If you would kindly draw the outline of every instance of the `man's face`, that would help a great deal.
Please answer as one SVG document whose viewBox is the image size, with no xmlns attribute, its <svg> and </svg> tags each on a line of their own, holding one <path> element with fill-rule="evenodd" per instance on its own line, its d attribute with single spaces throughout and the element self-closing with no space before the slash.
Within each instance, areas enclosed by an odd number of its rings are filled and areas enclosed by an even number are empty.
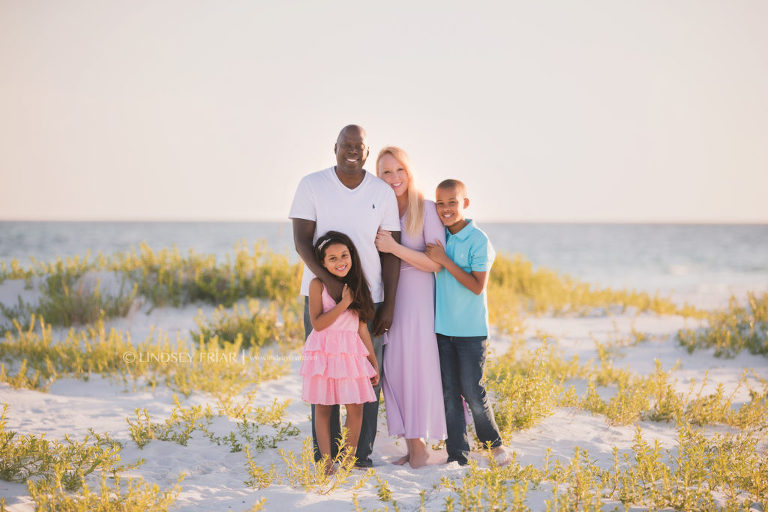
<svg viewBox="0 0 768 512">
<path fill-rule="evenodd" d="M 355 173 L 361 171 L 369 153 L 369 150 L 365 140 L 364 134 L 358 130 L 348 129 L 341 134 L 334 148 L 337 160 L 337 169 L 342 172 Z"/>
<path fill-rule="evenodd" d="M 464 210 L 469 206 L 469 199 L 455 187 L 450 188 L 438 188 L 436 192 L 436 210 L 444 226 L 449 227 L 457 223 L 462 222 L 465 218 L 465 214 Z"/>
</svg>

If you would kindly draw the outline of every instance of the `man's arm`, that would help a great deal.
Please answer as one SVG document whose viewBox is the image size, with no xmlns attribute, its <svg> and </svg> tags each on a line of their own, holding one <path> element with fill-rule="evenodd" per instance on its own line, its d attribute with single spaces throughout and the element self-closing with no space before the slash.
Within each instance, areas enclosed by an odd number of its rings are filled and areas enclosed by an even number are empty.
<svg viewBox="0 0 768 512">
<path fill-rule="evenodd" d="M 376 314 L 374 321 L 374 335 L 379 336 L 390 328 L 393 320 L 395 298 L 400 271 L 400 259 L 393 254 L 379 252 L 382 271 L 382 278 L 384 289 L 384 299 L 382 304 Z M 400 231 L 392 231 L 392 237 L 399 243 L 400 241 Z"/>
<path fill-rule="evenodd" d="M 341 299 L 341 295 L 343 287 L 343 283 L 331 274 L 315 260 L 314 254 L 313 241 L 316 225 L 314 221 L 303 219 L 293 218 L 292 222 L 295 248 L 300 257 L 316 277 L 320 279 L 325 285 L 330 296 L 338 303 Z"/>
</svg>

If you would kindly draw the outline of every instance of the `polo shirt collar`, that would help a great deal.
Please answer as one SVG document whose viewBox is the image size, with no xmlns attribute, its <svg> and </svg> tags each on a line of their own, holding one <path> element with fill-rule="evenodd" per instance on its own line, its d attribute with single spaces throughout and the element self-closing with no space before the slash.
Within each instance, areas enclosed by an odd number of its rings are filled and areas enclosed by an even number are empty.
<svg viewBox="0 0 768 512">
<path fill-rule="evenodd" d="M 455 234 L 451 234 L 451 233 L 446 227 L 446 234 L 450 237 L 454 237 L 458 240 L 464 241 L 468 238 L 470 233 L 474 228 L 474 223 L 472 219 L 467 219 L 467 225 Z"/>
</svg>

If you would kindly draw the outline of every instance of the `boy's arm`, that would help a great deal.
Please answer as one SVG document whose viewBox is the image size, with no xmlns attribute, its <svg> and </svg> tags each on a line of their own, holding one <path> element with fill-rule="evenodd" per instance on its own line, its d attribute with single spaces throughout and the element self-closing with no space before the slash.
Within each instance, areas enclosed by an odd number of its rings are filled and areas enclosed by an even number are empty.
<svg viewBox="0 0 768 512">
<path fill-rule="evenodd" d="M 484 290 L 487 284 L 489 276 L 489 271 L 473 271 L 469 273 L 465 271 L 449 258 L 445 252 L 444 248 L 440 241 L 436 241 L 436 244 L 428 244 L 425 253 L 434 261 L 440 264 L 455 278 L 465 287 L 477 295 L 480 295 Z"/>
</svg>

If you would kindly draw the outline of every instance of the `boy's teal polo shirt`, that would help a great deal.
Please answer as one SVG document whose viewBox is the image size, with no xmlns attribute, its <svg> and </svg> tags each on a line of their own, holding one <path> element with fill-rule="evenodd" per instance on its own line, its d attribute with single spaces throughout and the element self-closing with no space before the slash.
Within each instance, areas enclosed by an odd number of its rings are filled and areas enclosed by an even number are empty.
<svg viewBox="0 0 768 512">
<path fill-rule="evenodd" d="M 436 274 L 436 299 L 435 332 L 447 336 L 488 336 L 488 314 L 486 289 L 478 296 L 464 286 L 445 269 Z M 446 228 L 446 242 L 445 249 L 447 256 L 466 272 L 479 271 L 490 271 L 495 257 L 495 252 L 485 232 L 475 226 L 470 218 L 468 224 L 456 234 L 452 234 Z"/>
</svg>

